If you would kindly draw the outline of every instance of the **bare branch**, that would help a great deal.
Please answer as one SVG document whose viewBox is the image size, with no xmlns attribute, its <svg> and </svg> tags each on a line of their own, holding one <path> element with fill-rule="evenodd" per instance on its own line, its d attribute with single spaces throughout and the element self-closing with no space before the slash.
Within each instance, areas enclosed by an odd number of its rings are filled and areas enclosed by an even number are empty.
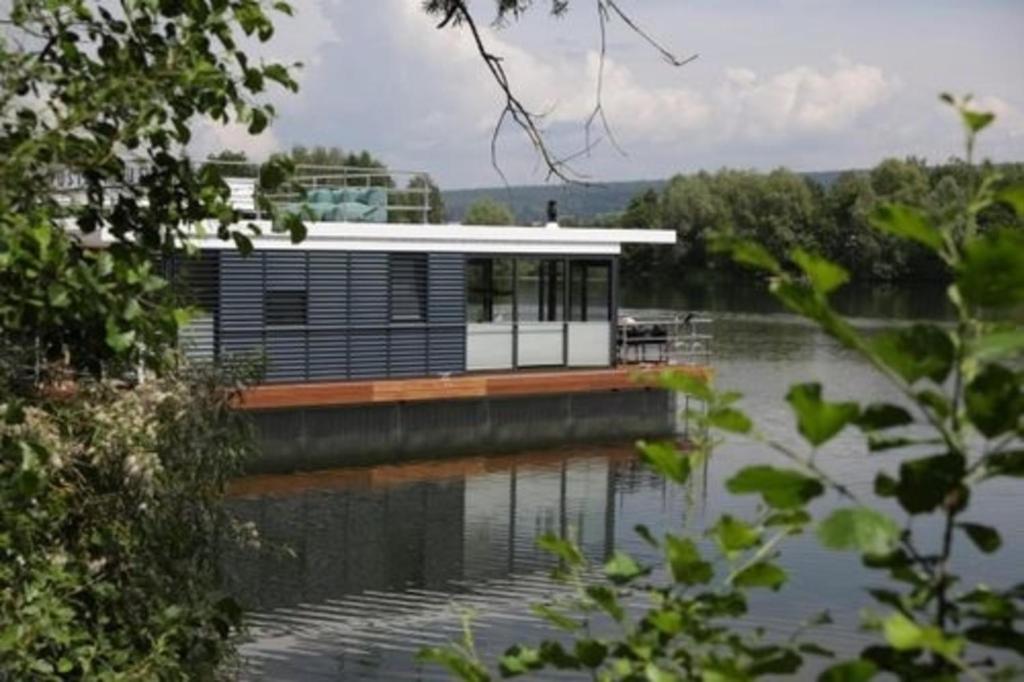
<svg viewBox="0 0 1024 682">
<path fill-rule="evenodd" d="M 678 67 L 685 65 L 697 58 L 697 53 L 687 57 L 676 56 L 637 24 L 620 8 L 615 0 L 596 0 L 600 34 L 600 56 L 595 95 L 595 104 L 584 124 L 584 144 L 582 149 L 567 156 L 557 156 L 550 149 L 540 125 L 545 115 L 528 110 L 515 93 L 503 65 L 502 57 L 491 52 L 486 45 L 475 20 L 464 0 L 448 0 L 444 2 L 436 1 L 426 3 L 430 13 L 445 13 L 437 28 L 465 25 L 472 35 L 477 52 L 504 96 L 505 102 L 492 135 L 491 144 L 491 163 L 507 186 L 507 180 L 497 160 L 497 141 L 503 126 L 510 120 L 523 131 L 538 155 L 538 160 L 547 170 L 547 179 L 554 177 L 566 183 L 586 184 L 584 175 L 572 168 L 571 161 L 588 155 L 601 139 L 593 139 L 593 126 L 598 122 L 614 148 L 624 156 L 628 155 L 615 138 L 603 105 L 605 60 L 607 56 L 607 25 L 613 14 L 624 22 L 628 28 L 656 50 L 668 64 Z M 510 11 L 517 18 L 521 10 L 518 5 L 513 5 Z M 556 15 L 563 11 L 568 4 L 559 0 L 555 6 L 561 8 Z M 496 23 L 500 24 L 506 13 L 499 11 Z"/>
</svg>

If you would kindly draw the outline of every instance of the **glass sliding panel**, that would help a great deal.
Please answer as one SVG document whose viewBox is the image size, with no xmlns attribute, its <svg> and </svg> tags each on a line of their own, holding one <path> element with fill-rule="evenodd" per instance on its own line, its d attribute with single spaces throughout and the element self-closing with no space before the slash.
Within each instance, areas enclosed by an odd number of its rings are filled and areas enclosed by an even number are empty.
<svg viewBox="0 0 1024 682">
<path fill-rule="evenodd" d="M 563 295 L 564 262 L 559 259 L 520 259 L 518 263 L 517 284 L 516 290 L 518 311 L 517 320 L 523 322 L 559 322 L 564 320 Z"/>
<path fill-rule="evenodd" d="M 570 321 L 609 321 L 611 313 L 611 264 L 606 262 L 573 261 L 570 265 Z"/>
<path fill-rule="evenodd" d="M 521 367 L 563 365 L 565 361 L 564 352 L 565 333 L 564 324 L 564 261 L 560 259 L 547 259 L 525 258 L 517 261 L 516 301 L 517 309 L 517 365 Z"/>
<path fill-rule="evenodd" d="M 511 369 L 513 365 L 513 260 L 508 258 L 476 258 L 467 260 L 467 328 L 466 365 L 468 370 Z"/>
<path fill-rule="evenodd" d="M 513 264 L 511 259 L 486 259 L 470 259 L 467 263 L 467 321 L 471 323 L 496 322 L 511 322 L 513 306 Z"/>
</svg>

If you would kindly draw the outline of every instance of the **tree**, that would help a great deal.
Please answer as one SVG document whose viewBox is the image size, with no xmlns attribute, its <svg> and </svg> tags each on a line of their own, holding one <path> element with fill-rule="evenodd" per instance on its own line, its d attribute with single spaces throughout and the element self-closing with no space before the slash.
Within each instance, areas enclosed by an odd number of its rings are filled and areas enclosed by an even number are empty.
<svg viewBox="0 0 1024 682">
<path fill-rule="evenodd" d="M 239 622 L 237 605 L 216 595 L 216 540 L 225 527 L 216 503 L 245 450 L 242 426 L 230 408 L 230 377 L 211 377 L 199 368 L 178 371 L 177 332 L 188 317 L 158 264 L 179 251 L 196 222 L 246 251 L 256 227 L 241 225 L 216 163 L 193 164 L 183 152 L 198 121 L 240 122 L 259 135 L 275 113 L 261 98 L 269 87 L 297 88 L 286 65 L 256 60 L 246 53 L 248 40 L 267 41 L 273 34 L 272 14 L 291 12 L 288 3 L 259 1 L 94 3 L 83 0 L 13 0 L 0 36 L 0 536 L 0 677 L 14 679 L 213 679 L 221 662 L 230 656 Z M 142 363 L 155 373 L 144 385 L 126 389 L 126 380 Z M 262 181 L 271 188 L 286 175 L 281 164 L 265 165 Z M 301 222 L 287 221 L 294 240 L 303 237 Z M 98 236 L 104 248 L 86 246 Z"/>
<path fill-rule="evenodd" d="M 463 225 L 511 225 L 515 223 L 515 217 L 510 208 L 505 204 L 488 197 L 484 197 L 476 201 L 467 208 L 463 220 Z"/>
</svg>

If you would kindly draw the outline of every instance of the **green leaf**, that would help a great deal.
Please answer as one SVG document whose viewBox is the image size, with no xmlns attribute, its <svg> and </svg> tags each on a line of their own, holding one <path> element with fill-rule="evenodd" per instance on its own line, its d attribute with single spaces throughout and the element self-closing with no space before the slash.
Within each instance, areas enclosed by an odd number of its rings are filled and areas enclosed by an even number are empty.
<svg viewBox="0 0 1024 682">
<path fill-rule="evenodd" d="M 822 257 L 797 248 L 791 255 L 792 260 L 797 264 L 807 277 L 815 291 L 827 295 L 845 283 L 849 280 L 849 273 L 842 267 Z"/>
<path fill-rule="evenodd" d="M 674 444 L 668 442 L 648 443 L 640 440 L 637 445 L 643 458 L 653 469 L 672 481 L 682 484 L 689 478 L 691 469 L 689 457 L 685 453 L 681 453 Z"/>
<path fill-rule="evenodd" d="M 831 666 L 822 672 L 818 678 L 818 682 L 866 682 L 871 679 L 877 674 L 878 670 L 874 663 L 866 660 L 851 660 Z"/>
<path fill-rule="evenodd" d="M 831 309 L 824 297 L 818 295 L 807 285 L 795 282 L 783 277 L 776 277 L 770 284 L 770 290 L 776 298 L 793 311 L 818 323 L 820 327 L 846 347 L 857 347 L 860 338 L 856 331 L 840 316 Z"/>
<path fill-rule="evenodd" d="M 538 547 L 553 554 L 570 566 L 578 566 L 583 564 L 585 560 L 583 555 L 579 548 L 572 542 L 566 539 L 561 538 L 552 533 L 546 533 L 537 538 L 537 543 Z"/>
<path fill-rule="evenodd" d="M 608 656 L 608 649 L 605 644 L 597 640 L 584 638 L 576 641 L 574 649 L 574 653 L 577 660 L 584 666 L 590 668 L 596 668 L 600 666 Z"/>
<path fill-rule="evenodd" d="M 708 411 L 706 419 L 708 424 L 724 431 L 741 434 L 749 433 L 752 427 L 751 421 L 747 415 L 739 410 L 729 407 L 715 407 Z"/>
<path fill-rule="evenodd" d="M 1016 330 L 1014 331 L 1005 331 L 988 334 L 976 340 L 971 346 L 974 356 L 980 361 L 990 361 L 1018 355 L 1024 348 L 1024 330 Z"/>
<path fill-rule="evenodd" d="M 588 585 L 585 590 L 586 595 L 596 603 L 604 611 L 617 622 L 621 622 L 625 615 L 624 611 L 620 605 L 615 591 L 608 587 L 603 585 Z"/>
<path fill-rule="evenodd" d="M 695 544 L 688 538 L 682 538 L 671 535 L 666 535 L 665 542 L 665 553 L 675 582 L 688 585 L 705 584 L 710 581 L 713 575 L 713 570 L 711 564 L 703 560 Z"/>
<path fill-rule="evenodd" d="M 928 513 L 936 509 L 953 491 L 961 486 L 961 482 L 965 474 L 965 466 L 962 456 L 952 453 L 948 453 L 901 462 L 899 476 L 895 492 L 902 507 L 910 514 Z"/>
<path fill-rule="evenodd" d="M 726 482 L 727 489 L 734 494 L 760 494 L 769 506 L 779 509 L 791 509 L 800 507 L 825 491 L 820 481 L 793 470 L 778 469 L 768 465 L 755 465 L 741 470 Z"/>
<path fill-rule="evenodd" d="M 609 580 L 615 584 L 624 584 L 630 582 L 640 576 L 645 575 L 648 571 L 637 564 L 637 562 L 629 555 L 621 551 L 616 550 L 608 561 L 604 564 L 604 571 Z"/>
<path fill-rule="evenodd" d="M 499 671 L 503 677 L 513 677 L 543 668 L 543 663 L 538 650 L 534 648 L 515 645 L 506 650 L 499 660 Z"/>
<path fill-rule="evenodd" d="M 444 666 L 459 679 L 465 682 L 489 682 L 491 678 L 486 669 L 478 663 L 471 660 L 459 652 L 449 648 L 437 647 L 421 649 L 417 655 L 417 661 L 435 663 Z"/>
<path fill-rule="evenodd" d="M 270 120 L 266 113 L 263 109 L 256 107 L 251 110 L 249 120 L 248 132 L 252 135 L 258 135 L 266 128 Z"/>
<path fill-rule="evenodd" d="M 560 669 L 579 669 L 579 661 L 565 650 L 560 643 L 552 641 L 544 641 L 540 647 L 540 655 L 543 661 Z"/>
<path fill-rule="evenodd" d="M 877 474 L 874 483 L 874 493 L 880 497 L 893 497 L 896 495 L 899 483 L 884 471 Z"/>
<path fill-rule="evenodd" d="M 1009 205 L 1015 211 L 1018 216 L 1024 217 L 1024 182 L 1020 182 L 1004 187 L 997 191 L 995 197 L 996 201 Z"/>
<path fill-rule="evenodd" d="M 885 619 L 883 623 L 883 630 L 885 638 L 892 647 L 898 650 L 923 649 L 933 651 L 947 658 L 953 658 L 959 655 L 964 643 L 962 639 L 954 637 L 949 639 L 936 626 L 920 626 L 900 612 L 895 612 Z"/>
<path fill-rule="evenodd" d="M 643 524 L 638 524 L 634 526 L 634 531 L 648 544 L 652 547 L 657 548 L 661 545 L 647 526 Z"/>
<path fill-rule="evenodd" d="M 928 220 L 923 212 L 915 208 L 899 204 L 883 203 L 875 208 L 870 214 L 868 220 L 871 225 L 881 231 L 902 238 L 916 241 L 936 252 L 941 250 L 943 243 L 942 235 Z"/>
<path fill-rule="evenodd" d="M 999 365 L 989 363 L 978 373 L 965 389 L 965 404 L 968 418 L 981 433 L 990 439 L 1015 429 L 1024 411 L 1024 395 L 1021 391 L 1020 381 L 1014 372 Z"/>
<path fill-rule="evenodd" d="M 728 251 L 735 262 L 752 268 L 777 273 L 781 272 L 781 267 L 777 260 L 762 246 L 755 242 L 747 240 L 730 240 L 724 244 L 724 249 Z"/>
<path fill-rule="evenodd" d="M 963 122 L 966 128 L 971 132 L 976 134 L 982 130 L 994 121 L 995 117 L 994 113 L 990 112 L 979 112 L 961 107 L 960 111 Z"/>
<path fill-rule="evenodd" d="M 865 408 L 857 418 L 855 422 L 857 426 L 866 431 L 877 431 L 910 424 L 913 422 L 913 418 L 907 410 L 900 406 L 884 403 L 875 403 Z"/>
<path fill-rule="evenodd" d="M 986 646 L 1012 650 L 1024 657 L 1024 635 L 1008 625 L 999 624 L 975 625 L 964 633 L 970 641 Z"/>
<path fill-rule="evenodd" d="M 870 346 L 879 359 L 903 378 L 910 385 L 924 377 L 928 377 L 937 383 L 943 382 L 948 375 L 952 365 L 955 351 L 953 343 L 948 333 L 935 325 L 923 324 L 916 324 L 910 327 L 886 331 L 871 342 Z"/>
<path fill-rule="evenodd" d="M 681 682 L 681 678 L 674 672 L 666 670 L 651 662 L 644 667 L 644 678 L 649 682 Z"/>
<path fill-rule="evenodd" d="M 122 330 L 117 326 L 117 322 L 112 318 L 106 319 L 106 333 L 105 340 L 107 345 L 115 352 L 121 353 L 131 348 L 136 338 L 136 332 L 133 330 Z"/>
<path fill-rule="evenodd" d="M 743 551 L 752 547 L 759 542 L 761 535 L 760 531 L 747 523 L 730 515 L 723 515 L 716 524 L 709 532 L 723 552 L 728 556 L 732 557 Z"/>
<path fill-rule="evenodd" d="M 1024 234 L 1021 230 L 1001 229 L 969 242 L 965 248 L 964 258 L 956 272 L 956 283 L 963 298 L 971 304 L 984 308 L 1002 308 L 1016 306 L 1024 302 Z"/>
<path fill-rule="evenodd" d="M 762 560 L 744 569 L 734 576 L 732 584 L 738 587 L 765 587 L 777 591 L 785 582 L 787 578 L 786 572 L 776 565 Z"/>
<path fill-rule="evenodd" d="M 253 245 L 251 240 L 245 235 L 237 231 L 232 231 L 231 236 L 240 254 L 244 257 L 248 256 L 253 250 Z"/>
<path fill-rule="evenodd" d="M 689 373 L 676 370 L 665 370 L 659 374 L 657 382 L 660 387 L 695 397 L 704 402 L 709 403 L 713 402 L 714 395 L 705 378 L 695 376 Z"/>
<path fill-rule="evenodd" d="M 994 453 L 987 458 L 987 463 L 986 468 L 990 477 L 1000 475 L 1020 478 L 1024 478 L 1024 450 L 1013 450 L 1004 452 Z"/>
<path fill-rule="evenodd" d="M 982 552 L 987 554 L 995 552 L 1001 545 L 1001 539 L 997 530 L 991 527 L 979 524 L 963 522 L 957 524 L 968 536 L 976 547 Z"/>
<path fill-rule="evenodd" d="M 852 550 L 871 555 L 884 555 L 890 553 L 897 545 L 900 535 L 900 528 L 894 521 L 881 512 L 865 507 L 836 509 L 818 526 L 817 535 L 823 545 L 831 549 L 840 550 Z"/>
<path fill-rule="evenodd" d="M 530 610 L 535 614 L 542 618 L 556 628 L 569 632 L 576 632 L 584 628 L 584 624 L 579 620 L 564 614 L 551 605 L 538 603 L 530 605 Z"/>
<path fill-rule="evenodd" d="M 821 400 L 821 385 L 816 383 L 792 385 L 786 397 L 797 416 L 798 430 L 806 440 L 816 447 L 828 441 L 858 416 L 859 406 L 854 402 L 828 403 Z"/>
</svg>

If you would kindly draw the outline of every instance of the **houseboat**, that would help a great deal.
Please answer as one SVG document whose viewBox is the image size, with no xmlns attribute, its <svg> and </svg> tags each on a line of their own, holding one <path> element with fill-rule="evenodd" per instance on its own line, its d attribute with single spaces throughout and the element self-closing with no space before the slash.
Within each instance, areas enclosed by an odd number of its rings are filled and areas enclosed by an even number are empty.
<svg viewBox="0 0 1024 682">
<path fill-rule="evenodd" d="M 674 244 L 674 231 L 559 227 L 555 215 L 547 225 L 526 227 L 426 224 L 428 195 L 425 181 L 394 187 L 403 174 L 344 168 L 299 168 L 300 192 L 271 198 L 277 214 L 296 211 L 306 218 L 307 238 L 296 245 L 256 208 L 257 181 L 240 176 L 229 179 L 234 206 L 261 229 L 250 254 L 242 256 L 232 243 L 195 234 L 198 258 L 182 258 L 169 267 L 190 293 L 202 312 L 181 335 L 186 353 L 201 361 L 225 362 L 234 358 L 255 357 L 263 366 L 262 382 L 241 394 L 240 407 L 252 413 L 261 434 L 263 452 L 257 469 L 290 470 L 351 463 L 370 464 L 405 458 L 472 451 L 481 452 L 550 445 L 558 442 L 660 435 L 674 428 L 674 397 L 635 380 L 636 361 L 646 345 L 668 342 L 665 328 L 621 330 L 619 326 L 619 257 L 624 243 Z"/>
</svg>

